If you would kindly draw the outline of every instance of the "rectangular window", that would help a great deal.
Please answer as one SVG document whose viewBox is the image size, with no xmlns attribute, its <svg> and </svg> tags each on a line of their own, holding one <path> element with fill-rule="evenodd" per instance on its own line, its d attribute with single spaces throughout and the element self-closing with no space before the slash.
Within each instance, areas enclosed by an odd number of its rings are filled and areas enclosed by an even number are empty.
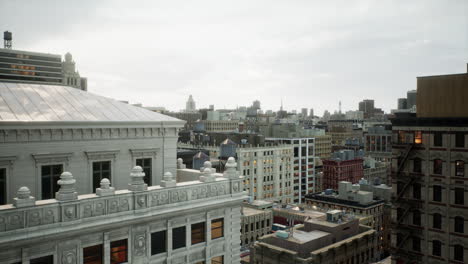
<svg viewBox="0 0 468 264">
<path fill-rule="evenodd" d="M 413 186 L 413 198 L 416 199 L 421 199 L 421 185 L 418 183 L 414 183 Z"/>
<path fill-rule="evenodd" d="M 413 171 L 416 173 L 421 173 L 422 171 L 422 160 L 419 158 L 415 158 L 413 161 Z"/>
<path fill-rule="evenodd" d="M 456 176 L 460 176 L 462 177 L 464 176 L 464 172 L 465 168 L 464 165 L 464 161 L 458 160 L 456 161 L 455 162 L 455 174 Z"/>
<path fill-rule="evenodd" d="M 115 264 L 127 262 L 128 260 L 128 254 L 127 250 L 128 248 L 127 243 L 127 239 L 123 239 L 123 240 L 114 241 L 110 243 L 110 250 L 111 264 Z"/>
<path fill-rule="evenodd" d="M 222 264 L 224 263 L 224 259 L 223 256 L 217 256 L 219 257 L 215 257 L 211 259 L 211 264 Z"/>
<path fill-rule="evenodd" d="M 435 174 L 442 174 L 443 162 L 443 161 L 439 159 L 435 159 L 434 161 L 433 172 Z"/>
<path fill-rule="evenodd" d="M 463 205 L 464 203 L 464 188 L 455 188 L 455 204 Z"/>
<path fill-rule="evenodd" d="M 154 255 L 166 252 L 166 243 L 167 231 L 166 230 L 157 232 L 151 234 L 151 255 Z"/>
<path fill-rule="evenodd" d="M 112 182 L 111 175 L 111 161 L 102 161 L 98 162 L 93 162 L 93 173 L 92 171 L 93 179 L 93 192 L 95 192 L 96 188 L 100 188 L 100 182 L 103 178 L 107 178 L 108 179 Z"/>
<path fill-rule="evenodd" d="M 440 202 L 442 201 L 442 187 L 438 185 L 434 185 L 433 188 L 433 201 Z"/>
<path fill-rule="evenodd" d="M 248 224 L 245 224 L 244 229 L 245 232 L 248 232 L 249 231 L 248 226 Z"/>
<path fill-rule="evenodd" d="M 441 242 L 437 240 L 433 240 L 432 246 L 433 250 L 432 248 L 432 254 L 435 256 L 441 256 Z"/>
<path fill-rule="evenodd" d="M 412 249 L 415 251 L 420 252 L 421 248 L 420 247 L 420 243 L 421 241 L 419 237 L 413 237 L 412 242 L 413 242 L 412 245 Z"/>
<path fill-rule="evenodd" d="M 99 245 L 92 246 L 84 248 L 83 249 L 83 263 L 86 264 L 102 264 L 103 262 L 103 245 L 101 244 Z"/>
<path fill-rule="evenodd" d="M 222 219 L 218 219 L 212 220 L 211 225 L 211 240 L 216 239 L 224 236 L 224 219 L 220 218 Z M 246 226 L 247 228 L 247 225 Z"/>
<path fill-rule="evenodd" d="M 440 132 L 435 132 L 434 135 L 434 146 L 436 146 L 441 147 L 443 143 L 442 140 L 443 136 L 442 138 L 442 133 Z"/>
<path fill-rule="evenodd" d="M 186 246 L 186 227 L 184 226 L 176 228 L 175 227 L 172 231 L 172 247 L 173 249 L 177 249 L 182 248 Z"/>
<path fill-rule="evenodd" d="M 2 205 L 6 204 L 7 200 L 6 194 L 7 192 L 6 172 L 6 168 L 0 168 L 0 205 Z"/>
<path fill-rule="evenodd" d="M 59 164 L 57 165 L 47 165 L 41 166 L 41 177 L 42 199 L 52 199 L 55 197 L 55 193 L 59 190 L 58 180 L 60 179 L 60 176 L 63 171 L 63 165 Z"/>
<path fill-rule="evenodd" d="M 465 134 L 460 132 L 457 132 L 455 135 L 455 147 L 458 148 L 464 148 L 465 146 Z"/>
<path fill-rule="evenodd" d="M 422 132 L 420 131 L 415 131 L 414 134 L 414 143 L 417 144 L 422 144 Z"/>
<path fill-rule="evenodd" d="M 152 158 L 145 158 L 143 159 L 136 159 L 136 165 L 142 167 L 144 174 L 145 172 L 144 182 L 149 186 L 150 186 L 152 185 L 151 181 L 152 177 Z"/>
<path fill-rule="evenodd" d="M 203 223 L 192 224 L 191 227 L 191 243 L 192 245 L 200 243 L 205 242 L 205 222 L 201 222 Z"/>
<path fill-rule="evenodd" d="M 49 255 L 49 256 L 40 257 L 38 258 L 32 259 L 28 262 L 31 264 L 53 264 L 53 255 Z"/>
</svg>

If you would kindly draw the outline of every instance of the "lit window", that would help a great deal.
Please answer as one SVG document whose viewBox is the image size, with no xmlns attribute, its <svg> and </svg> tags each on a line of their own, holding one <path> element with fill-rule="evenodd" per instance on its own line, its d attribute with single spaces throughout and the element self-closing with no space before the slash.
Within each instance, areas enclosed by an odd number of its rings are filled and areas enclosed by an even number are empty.
<svg viewBox="0 0 468 264">
<path fill-rule="evenodd" d="M 420 131 L 416 131 L 414 134 L 414 143 L 417 144 L 422 144 L 422 132 Z"/>
<path fill-rule="evenodd" d="M 464 167 L 464 161 L 458 160 L 455 163 L 455 175 L 458 176 L 464 176 L 464 172 L 465 168 Z"/>
</svg>

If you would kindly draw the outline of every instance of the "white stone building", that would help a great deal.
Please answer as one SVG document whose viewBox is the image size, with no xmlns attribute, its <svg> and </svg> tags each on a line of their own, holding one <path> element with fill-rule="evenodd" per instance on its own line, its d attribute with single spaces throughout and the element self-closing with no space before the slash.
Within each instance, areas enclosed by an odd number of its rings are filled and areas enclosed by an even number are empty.
<svg viewBox="0 0 468 264">
<path fill-rule="evenodd" d="M 36 85 L 9 83 L 0 83 L 0 176 L 3 199 L 7 204 L 0 206 L 0 263 L 70 263 L 240 263 L 240 231 L 241 203 L 245 198 L 243 193 L 242 178 L 236 170 L 237 165 L 233 158 L 228 159 L 223 174 L 214 173 L 208 169 L 202 172 L 188 169 L 179 161 L 176 165 L 176 152 L 177 132 L 183 125 L 183 121 L 65 86 Z"/>
<path fill-rule="evenodd" d="M 64 86 L 5 83 L 0 83 L 0 182 L 5 182 L 1 193 L 4 203 L 12 203 L 17 189 L 27 185 L 31 190 L 31 194 L 38 199 L 50 199 L 58 189 L 57 181 L 62 171 L 72 171 L 77 177 L 77 190 L 79 194 L 94 192 L 102 178 L 109 178 L 117 189 L 127 188 L 129 169 L 136 165 L 142 166 L 147 176 L 145 180 L 150 186 L 159 184 L 165 171 L 175 174 L 176 164 L 176 144 L 179 130 L 183 125 L 183 121 L 79 90 Z"/>
</svg>

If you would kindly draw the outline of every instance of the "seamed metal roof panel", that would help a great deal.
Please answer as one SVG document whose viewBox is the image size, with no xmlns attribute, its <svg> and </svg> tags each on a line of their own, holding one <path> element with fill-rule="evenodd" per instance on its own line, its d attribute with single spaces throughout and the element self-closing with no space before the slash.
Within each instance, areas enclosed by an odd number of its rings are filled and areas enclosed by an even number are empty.
<svg viewBox="0 0 468 264">
<path fill-rule="evenodd" d="M 0 82 L 0 122 L 4 121 L 35 122 L 35 121 L 50 122 L 56 121 L 61 122 L 88 121 L 93 122 L 97 121 L 108 122 L 154 122 L 169 121 L 180 122 L 181 120 L 148 110 L 143 108 L 130 105 L 105 97 L 66 86 L 16 83 L 4 83 Z"/>
</svg>

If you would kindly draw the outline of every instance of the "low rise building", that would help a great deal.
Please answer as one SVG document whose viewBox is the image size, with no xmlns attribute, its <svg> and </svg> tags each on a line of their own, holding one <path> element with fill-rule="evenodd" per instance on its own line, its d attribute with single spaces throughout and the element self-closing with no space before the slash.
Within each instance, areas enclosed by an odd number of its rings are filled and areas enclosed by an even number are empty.
<svg viewBox="0 0 468 264">
<path fill-rule="evenodd" d="M 392 157 L 391 140 L 392 135 L 391 126 L 375 126 L 373 127 L 369 127 L 365 135 L 365 150 L 366 156 L 369 156 L 377 160 L 386 162 L 390 162 Z"/>
<path fill-rule="evenodd" d="M 322 189 L 338 189 L 338 183 L 341 181 L 348 181 L 353 183 L 357 183 L 363 176 L 363 158 L 356 158 L 353 150 L 345 150 L 343 151 L 335 152 L 334 157 L 335 158 L 323 160 L 323 172 Z"/>
<path fill-rule="evenodd" d="M 338 192 L 331 190 L 319 193 L 311 194 L 306 197 L 306 202 L 308 206 L 320 208 L 327 210 L 336 209 L 343 210 L 354 214 L 361 218 L 361 224 L 370 226 L 375 229 L 379 238 L 379 257 L 389 256 L 391 244 L 391 231 L 390 227 L 391 211 L 391 187 L 384 184 L 378 185 L 370 185 L 364 179 L 358 184 L 353 184 L 349 182 L 340 182 Z"/>
<path fill-rule="evenodd" d="M 377 245 L 378 241 L 375 230 L 367 226 L 360 225 L 358 219 L 344 215 L 340 211 L 336 210 L 327 212 L 326 217 L 319 219 L 310 219 L 305 221 L 303 225 L 297 225 L 288 231 L 278 231 L 274 234 L 264 236 L 253 245 L 251 255 L 251 262 L 260 264 L 265 263 L 308 263 L 312 264 L 351 263 L 369 263 L 377 260 Z"/>
<path fill-rule="evenodd" d="M 238 131 L 239 127 L 239 120 L 201 120 L 204 125 L 206 132 L 225 132 Z"/>
<path fill-rule="evenodd" d="M 271 210 L 265 210 L 255 209 L 251 207 L 242 206 L 241 225 L 241 244 L 242 248 L 247 248 L 251 245 L 261 237 L 268 234 L 272 231 L 273 215 Z"/>
</svg>

